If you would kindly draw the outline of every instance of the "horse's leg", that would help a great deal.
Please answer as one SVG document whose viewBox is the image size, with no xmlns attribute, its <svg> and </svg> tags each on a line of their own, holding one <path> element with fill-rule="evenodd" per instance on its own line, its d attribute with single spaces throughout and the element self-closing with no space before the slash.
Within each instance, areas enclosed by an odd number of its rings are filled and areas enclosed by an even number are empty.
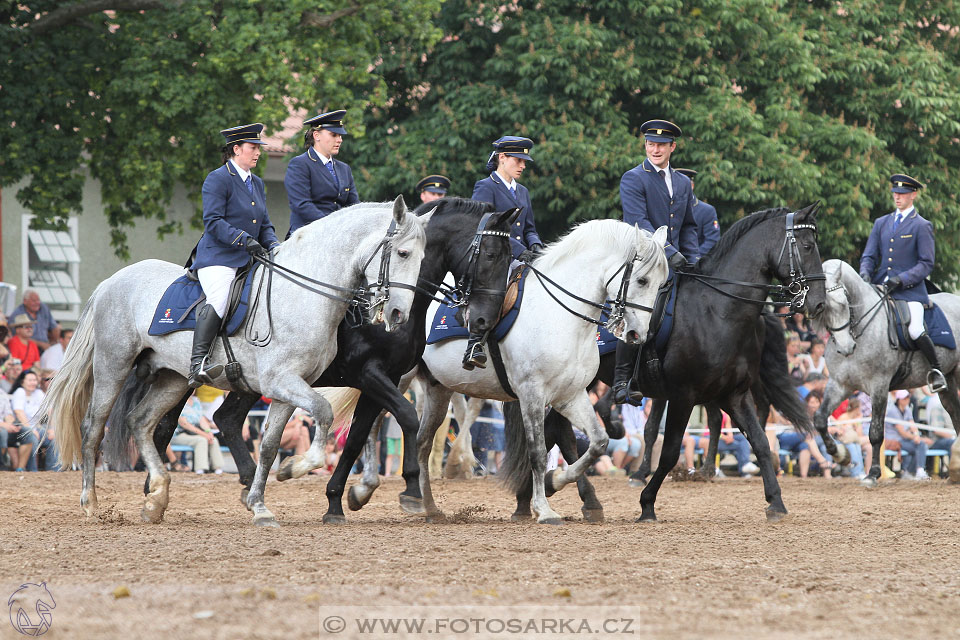
<svg viewBox="0 0 960 640">
<path fill-rule="evenodd" d="M 251 409 L 256 403 L 260 396 L 255 394 L 234 391 L 228 394 L 221 406 L 217 408 L 213 416 L 214 423 L 222 433 L 239 472 L 239 481 L 243 487 L 241 491 L 240 501 L 246 508 L 246 502 L 256 469 L 256 465 L 243 439 L 242 430 L 244 420 Z"/>
<path fill-rule="evenodd" d="M 729 404 L 725 407 L 734 423 L 738 425 L 743 432 L 757 458 L 764 486 L 765 498 L 768 504 L 766 511 L 768 521 L 778 521 L 788 513 L 782 499 L 781 491 L 773 464 L 771 451 L 763 428 L 760 424 L 754 412 L 754 404 L 749 392 L 737 398 L 732 398 Z"/>
<path fill-rule="evenodd" d="M 544 399 L 538 394 L 524 394 L 520 393 L 523 397 L 521 403 L 527 447 L 527 451 L 531 467 L 533 487 L 532 507 L 537 516 L 539 524 L 561 524 L 563 519 L 551 508 L 546 497 L 545 492 L 546 452 L 543 430 L 544 414 Z M 586 398 L 586 392 L 582 391 L 585 401 L 589 407 L 589 402 Z M 604 443 L 607 437 L 603 433 Z"/>
<path fill-rule="evenodd" d="M 380 462 L 377 450 L 377 443 L 385 414 L 382 410 L 379 415 L 374 418 L 374 422 L 369 431 L 363 450 L 363 468 L 360 481 L 348 490 L 348 508 L 353 511 L 360 510 L 369 500 L 374 492 L 380 485 L 379 468 Z"/>
<path fill-rule="evenodd" d="M 861 481 L 861 485 L 871 488 L 876 487 L 882 474 L 882 460 L 880 459 L 881 447 L 884 437 L 884 420 L 886 409 L 887 391 L 885 386 L 872 390 L 871 397 L 872 410 L 869 437 L 873 448 L 871 466 L 870 470 L 865 478 Z"/>
<path fill-rule="evenodd" d="M 554 443 L 558 445 L 565 460 L 575 460 L 578 456 L 577 440 L 571 424 L 565 419 L 561 422 L 557 420 L 552 420 L 548 417 L 545 424 L 545 442 L 547 450 L 551 449 Z M 578 492 L 583 503 L 581 509 L 585 522 L 594 523 L 602 523 L 604 519 L 603 508 L 596 495 L 595 490 L 585 472 L 577 480 Z"/>
<path fill-rule="evenodd" d="M 270 406 L 261 440 L 260 453 L 254 478 L 247 499 L 247 506 L 254 514 L 254 526 L 279 527 L 274 516 L 266 507 L 264 503 L 264 490 L 268 475 L 276 456 L 286 423 L 296 407 L 288 403 L 274 399 Z"/>
<path fill-rule="evenodd" d="M 443 477 L 443 455 L 449 431 L 450 418 L 447 414 L 434 436 L 433 446 L 429 460 L 429 473 L 431 477 L 436 479 Z M 422 412 L 422 404 L 419 399 L 418 395 L 418 412 Z"/>
<path fill-rule="evenodd" d="M 674 468 L 679 457 L 683 435 L 693 406 L 689 401 L 677 399 L 671 399 L 669 407 L 663 445 L 657 470 L 642 492 L 640 500 L 641 512 L 638 522 L 656 522 L 655 507 L 656 497 L 660 487 L 667 474 Z"/>
<path fill-rule="evenodd" d="M 705 406 L 707 413 L 707 419 L 709 434 L 709 441 L 708 448 L 704 455 L 704 460 L 700 472 L 702 476 L 708 479 L 713 479 L 716 473 L 715 469 L 716 459 L 722 425 L 722 415 L 719 407 L 715 403 L 711 403 Z M 739 423 L 737 426 L 743 430 Z"/>
<path fill-rule="evenodd" d="M 108 373 L 106 378 L 95 378 L 90 402 L 82 426 L 82 480 L 81 505 L 87 517 L 95 517 L 98 507 L 95 483 L 95 471 L 96 459 L 104 434 L 105 424 L 125 382 L 127 371 L 119 362 L 104 355 L 99 350 L 94 353 L 94 371 L 115 372 L 121 373 Z"/>
<path fill-rule="evenodd" d="M 431 452 L 436 431 L 446 415 L 452 392 L 448 389 L 438 384 L 425 383 L 423 387 L 423 413 L 420 419 L 420 427 L 418 435 L 418 462 L 421 469 L 429 465 L 429 456 Z M 429 473 L 420 473 L 420 485 L 426 519 L 428 523 L 443 516 L 437 507 L 433 497 Z"/>
<path fill-rule="evenodd" d="M 831 379 L 825 387 L 823 402 L 813 417 L 814 426 L 823 439 L 826 450 L 838 464 L 843 465 L 850 463 L 850 455 L 846 448 L 843 444 L 838 445 L 828 431 L 828 418 L 850 392 Z"/>
<path fill-rule="evenodd" d="M 595 461 L 606 452 L 609 439 L 603 425 L 597 420 L 595 411 L 585 391 L 581 391 L 564 405 L 553 407 L 563 415 L 573 424 L 580 425 L 590 438 L 590 445 L 587 452 L 564 469 L 554 469 L 547 475 L 546 482 L 547 487 L 557 492 L 570 482 L 578 480 Z"/>
<path fill-rule="evenodd" d="M 958 398 L 958 379 L 960 379 L 960 366 L 952 374 L 947 376 L 947 388 L 938 394 L 945 409 L 950 417 L 956 431 L 960 435 L 960 398 Z M 951 449 L 948 466 L 950 484 L 960 484 L 960 437 L 957 437 Z"/>
<path fill-rule="evenodd" d="M 477 461 L 473 451 L 471 427 L 478 417 L 483 405 L 483 399 L 477 398 L 458 398 L 459 394 L 455 394 L 452 398 L 454 410 L 454 416 L 460 426 L 460 430 L 451 448 L 444 471 L 444 477 L 450 479 L 459 478 L 468 479 L 473 477 Z"/>
<path fill-rule="evenodd" d="M 153 433 L 152 439 L 154 448 L 162 461 L 165 459 L 165 452 L 175 432 L 178 422 L 179 417 L 185 404 L 192 393 L 192 390 L 184 393 L 179 402 L 162 416 Z M 148 471 L 144 484 L 144 496 L 150 495 L 151 475 Z"/>
<path fill-rule="evenodd" d="M 344 447 L 335 470 L 326 487 L 326 496 L 328 500 L 328 509 L 323 518 L 323 524 L 341 524 L 346 522 L 342 506 L 342 496 L 349 472 L 368 439 L 373 424 L 381 412 L 382 408 L 380 404 L 363 393 L 357 403 L 352 423 L 349 430 Z"/>
<path fill-rule="evenodd" d="M 188 389 L 186 381 L 181 375 L 169 370 L 162 370 L 157 373 L 157 378 L 151 385 L 149 394 L 142 399 L 126 418 L 144 462 L 149 472 L 149 491 L 145 498 L 141 514 L 143 522 L 156 524 L 161 522 L 169 500 L 169 487 L 170 477 L 155 446 L 153 433 L 162 416 L 174 405 L 184 398 Z"/>
<path fill-rule="evenodd" d="M 659 427 L 666 405 L 666 401 L 658 398 L 646 400 L 654 403 L 644 427 L 644 448 L 642 461 L 639 467 L 629 478 L 629 485 L 639 487 L 644 485 L 652 467 L 652 452 L 659 434 Z"/>
</svg>

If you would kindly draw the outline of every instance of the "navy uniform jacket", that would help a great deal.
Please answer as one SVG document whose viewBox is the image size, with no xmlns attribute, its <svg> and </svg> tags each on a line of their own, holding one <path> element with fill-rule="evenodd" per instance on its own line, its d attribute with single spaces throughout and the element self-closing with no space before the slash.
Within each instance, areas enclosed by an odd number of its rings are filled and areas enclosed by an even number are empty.
<svg viewBox="0 0 960 640">
<path fill-rule="evenodd" d="M 668 259 L 679 249 L 688 262 L 696 262 L 699 257 L 699 250 L 697 224 L 693 215 L 693 195 L 690 180 L 670 167 L 674 195 L 671 199 L 664 179 L 660 177 L 648 158 L 643 163 L 625 173 L 621 179 L 620 192 L 624 222 L 635 224 L 652 233 L 665 224 L 668 228 L 668 239 L 665 249 Z"/>
<path fill-rule="evenodd" d="M 924 280 L 933 270 L 935 259 L 935 248 L 932 224 L 918 214 L 915 207 L 894 231 L 895 212 L 883 216 L 876 220 L 860 262 L 860 273 L 870 276 L 872 284 L 881 284 L 889 277 L 900 276 L 903 286 L 891 294 L 892 298 L 909 301 L 919 301 L 925 305 L 929 304 L 928 294 Z"/>
<path fill-rule="evenodd" d="M 498 173 L 494 172 L 488 177 L 475 183 L 472 200 L 487 202 L 493 204 L 496 211 L 503 211 L 517 207 L 521 208 L 521 213 L 514 226 L 510 239 L 514 258 L 518 257 L 522 252 L 535 244 L 543 244 L 536 230 L 531 200 L 527 188 L 515 181 L 516 187 L 516 199 L 512 195 Z"/>
<path fill-rule="evenodd" d="M 204 232 L 195 249 L 195 256 L 188 268 L 195 270 L 204 267 L 218 265 L 233 267 L 241 267 L 248 263 L 249 256 L 245 248 L 246 237 L 252 236 L 267 250 L 279 244 L 274 228 L 267 213 L 264 184 L 258 176 L 251 175 L 253 187 L 252 196 L 231 162 L 227 163 L 212 172 L 205 179 L 202 189 Z"/>
<path fill-rule="evenodd" d="M 698 231 L 699 256 L 702 257 L 717 243 L 721 235 L 716 210 L 713 206 L 699 199 L 694 196 L 693 215 L 697 225 Z"/>
<path fill-rule="evenodd" d="M 339 190 L 330 172 L 323 164 L 316 151 L 311 148 L 290 161 L 284 180 L 290 207 L 290 233 L 341 208 L 360 202 L 350 167 L 333 157 L 332 162 L 340 184 Z"/>
</svg>

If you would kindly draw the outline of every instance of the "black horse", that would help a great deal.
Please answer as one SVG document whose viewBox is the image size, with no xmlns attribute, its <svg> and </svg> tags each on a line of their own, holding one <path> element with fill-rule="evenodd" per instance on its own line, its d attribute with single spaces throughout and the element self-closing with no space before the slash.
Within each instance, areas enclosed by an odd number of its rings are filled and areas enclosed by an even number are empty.
<svg viewBox="0 0 960 640">
<path fill-rule="evenodd" d="M 495 213 L 491 204 L 458 198 L 444 198 L 420 205 L 414 212 L 417 216 L 436 208 L 426 231 L 427 243 L 410 320 L 388 334 L 381 325 L 356 325 L 345 320 L 338 329 L 338 352 L 334 361 L 313 385 L 320 387 L 352 387 L 362 390 L 341 460 L 327 486 L 328 510 L 323 519 L 324 523 L 339 523 L 345 521 L 341 500 L 349 469 L 359 453 L 376 418 L 385 408 L 396 417 L 404 432 L 403 476 L 407 485 L 400 497 L 401 506 L 414 513 L 421 509 L 416 441 L 419 419 L 414 408 L 397 390 L 400 377 L 416 366 L 425 348 L 425 318 L 428 307 L 448 271 L 470 288 L 469 319 L 472 330 L 483 333 L 496 324 L 502 307 L 511 255 L 508 232 L 519 213 L 518 209 Z M 243 490 L 240 497 L 244 505 L 256 468 L 241 436 L 243 420 L 260 396 L 236 391 L 230 393 L 214 415 L 214 422 L 221 431 L 237 465 Z M 174 433 L 187 394 L 180 405 L 166 414 L 154 432 L 154 444 L 162 455 Z M 114 409 L 114 415 L 121 415 L 145 392 L 144 385 L 129 381 Z M 108 460 L 122 460 L 126 446 L 125 433 L 108 439 Z M 482 233 L 478 227 L 488 213 Z M 309 330 L 309 319 L 305 319 L 305 330 Z"/>
<path fill-rule="evenodd" d="M 647 396 L 660 384 L 664 392 L 657 397 L 670 401 L 659 467 L 642 493 L 640 521 L 656 521 L 654 506 L 659 487 L 678 459 L 682 437 L 694 404 L 725 410 L 744 433 L 757 457 L 763 478 L 768 518 L 776 521 L 786 513 L 766 437 L 756 415 L 751 390 L 757 376 L 766 335 L 765 324 L 760 315 L 774 276 L 787 283 L 798 304 L 805 303 L 813 317 L 821 313 L 825 302 L 825 290 L 816 240 L 816 204 L 792 214 L 788 209 L 772 209 L 752 214 L 733 224 L 709 254 L 691 272 L 679 276 L 674 325 L 662 364 L 662 380 L 652 381 L 644 376 L 639 385 Z M 601 360 L 600 379 L 612 380 L 612 356 Z M 655 422 L 651 418 L 646 435 L 647 452 L 656 438 Z M 507 452 L 514 459 L 527 457 L 515 449 Z M 516 488 L 522 485 L 507 474 L 507 484 Z M 809 419 L 796 426 L 811 430 Z"/>
</svg>

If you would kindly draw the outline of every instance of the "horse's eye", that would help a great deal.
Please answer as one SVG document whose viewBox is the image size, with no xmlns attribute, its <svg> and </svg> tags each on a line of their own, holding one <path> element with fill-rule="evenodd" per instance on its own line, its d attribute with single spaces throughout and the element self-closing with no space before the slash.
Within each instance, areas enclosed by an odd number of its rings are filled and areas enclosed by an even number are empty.
<svg viewBox="0 0 960 640">
<path fill-rule="evenodd" d="M 646 278 L 640 277 L 636 281 L 639 286 L 645 286 L 648 284 L 648 280 Z"/>
<path fill-rule="evenodd" d="M 409 257 L 410 253 L 410 251 L 406 249 L 399 249 L 397 252 L 400 258 L 405 258 Z"/>
</svg>

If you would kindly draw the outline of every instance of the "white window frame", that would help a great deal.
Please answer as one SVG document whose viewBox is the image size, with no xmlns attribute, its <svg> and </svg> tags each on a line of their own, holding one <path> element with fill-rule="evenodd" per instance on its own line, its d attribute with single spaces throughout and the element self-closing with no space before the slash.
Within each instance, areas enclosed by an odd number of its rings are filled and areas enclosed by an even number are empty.
<svg viewBox="0 0 960 640">
<path fill-rule="evenodd" d="M 29 263 L 30 249 L 30 243 L 29 238 L 30 226 L 33 216 L 25 213 L 22 217 L 21 250 L 21 298 L 24 291 L 35 288 L 29 283 L 31 268 Z M 69 305 L 65 308 L 51 308 L 52 314 L 57 321 L 75 321 L 79 319 L 80 310 L 82 305 L 78 303 Z M 70 236 L 74 246 L 78 251 L 78 218 L 74 216 L 67 219 L 67 232 Z M 79 263 L 70 263 L 66 271 L 70 276 L 79 295 Z M 50 300 L 44 300 L 41 295 L 41 301 L 50 305 Z M 41 268 L 38 264 L 34 270 Z"/>
</svg>

